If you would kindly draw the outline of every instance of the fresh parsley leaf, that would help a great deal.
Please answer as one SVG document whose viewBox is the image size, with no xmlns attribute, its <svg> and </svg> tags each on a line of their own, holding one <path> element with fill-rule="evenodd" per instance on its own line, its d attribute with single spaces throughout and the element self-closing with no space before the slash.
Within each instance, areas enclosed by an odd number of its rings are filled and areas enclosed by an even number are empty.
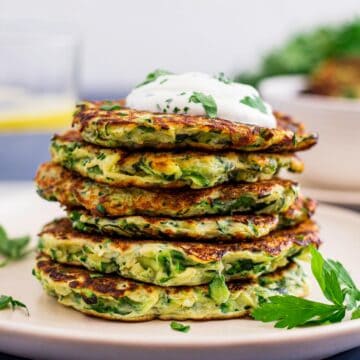
<svg viewBox="0 0 360 360">
<path fill-rule="evenodd" d="M 118 104 L 114 104 L 108 103 L 109 104 L 104 104 L 100 106 L 100 110 L 110 111 L 117 110 L 121 110 L 122 107 L 119 105 Z"/>
<path fill-rule="evenodd" d="M 336 273 L 333 271 L 326 271 L 325 269 L 324 273 L 325 283 L 326 284 L 325 291 L 324 295 L 325 293 L 326 298 L 335 304 L 341 306 L 343 303 L 345 298 L 345 294 L 342 290 Z"/>
<path fill-rule="evenodd" d="M 166 70 L 158 69 L 148 74 L 145 80 L 141 83 L 136 86 L 136 88 L 150 83 L 158 79 L 160 76 L 172 74 L 172 73 Z"/>
<path fill-rule="evenodd" d="M 327 262 L 327 266 L 333 269 L 337 276 L 340 282 L 343 286 L 343 290 L 348 297 L 348 309 L 350 310 L 356 307 L 356 302 L 360 300 L 360 291 L 355 284 L 349 274 L 340 262 L 329 259 Z"/>
<path fill-rule="evenodd" d="M 0 310 L 10 308 L 15 311 L 16 307 L 24 308 L 25 312 L 26 310 L 27 315 L 29 315 L 29 313 L 28 309 L 26 305 L 10 296 L 4 295 L 0 295 Z"/>
<path fill-rule="evenodd" d="M 350 288 L 357 289 L 357 288 L 350 275 L 340 262 L 329 259 L 328 261 L 327 259 L 328 266 L 335 270 L 341 282 L 345 284 L 346 286 Z"/>
<path fill-rule="evenodd" d="M 9 238 L 4 228 L 0 225 L 0 255 L 5 259 L 1 262 L 0 260 L 0 267 L 6 265 L 8 262 L 20 259 L 29 253 L 29 250 L 26 249 L 30 241 L 30 237 L 26 236 L 14 238 Z"/>
<path fill-rule="evenodd" d="M 342 292 L 340 284 L 336 273 L 328 264 L 322 256 L 314 247 L 310 247 L 310 251 L 312 256 L 311 265 L 313 274 L 315 277 L 323 293 L 328 300 L 336 304 L 341 305 L 344 300 L 344 293 Z"/>
<path fill-rule="evenodd" d="M 312 272 L 320 287 L 323 293 L 325 292 L 325 281 L 323 275 L 324 260 L 320 253 L 314 248 L 310 246 L 311 258 L 311 266 Z"/>
<path fill-rule="evenodd" d="M 267 110 L 265 105 L 261 98 L 259 96 L 255 96 L 251 97 L 249 96 L 247 96 L 240 100 L 240 103 L 256 109 L 265 114 L 267 114 Z"/>
<path fill-rule="evenodd" d="M 189 325 L 185 325 L 174 321 L 172 321 L 170 325 L 172 329 L 177 331 L 185 333 L 189 332 L 190 328 L 190 326 Z"/>
<path fill-rule="evenodd" d="M 196 103 L 200 103 L 203 107 L 207 116 L 211 118 L 216 118 L 217 114 L 217 105 L 214 99 L 211 95 L 206 95 L 200 92 L 193 92 L 189 99 L 189 102 Z"/>
<path fill-rule="evenodd" d="M 359 307 L 353 311 L 351 318 L 352 320 L 356 319 L 360 319 L 360 307 Z"/>
<path fill-rule="evenodd" d="M 275 326 L 283 328 L 292 328 L 297 326 L 314 325 L 318 325 L 328 323 L 340 322 L 346 315 L 346 310 L 355 309 L 352 314 L 352 319 L 356 319 L 360 318 L 360 307 L 357 302 L 360 301 L 359 291 L 348 273 L 341 263 L 333 260 L 325 260 L 319 252 L 313 247 L 309 247 L 312 255 L 311 264 L 312 271 L 324 295 L 333 304 L 326 304 L 312 301 L 288 295 L 270 297 L 268 302 L 262 304 L 252 312 L 252 316 L 256 319 L 266 322 L 275 321 Z"/>
<path fill-rule="evenodd" d="M 301 326 L 308 324 L 334 320 L 334 314 L 337 314 L 343 308 L 336 305 L 330 305 L 312 301 L 289 295 L 284 296 L 274 296 L 269 298 L 269 302 L 266 302 L 252 312 L 252 316 L 257 320 L 260 320 L 266 322 L 276 321 L 275 327 L 280 328 L 286 328 L 290 329 L 294 327 Z"/>
<path fill-rule="evenodd" d="M 219 305 L 225 303 L 226 303 L 229 298 L 230 294 L 230 292 L 226 284 L 225 279 L 223 275 L 217 275 L 211 282 L 209 285 L 209 294 L 216 304 Z"/>
<path fill-rule="evenodd" d="M 217 80 L 226 84 L 229 84 L 233 82 L 222 72 L 221 72 L 216 76 L 215 77 Z"/>
<path fill-rule="evenodd" d="M 310 249 L 312 256 L 312 260 L 311 264 L 313 273 L 319 285 L 327 299 L 335 303 L 342 304 L 346 295 L 348 295 L 348 302 L 347 306 L 349 310 L 353 309 L 356 305 L 356 301 L 360 301 L 360 292 L 349 274 L 340 262 L 329 259 L 330 260 L 325 260 L 319 252 L 315 248 L 311 247 Z"/>
</svg>

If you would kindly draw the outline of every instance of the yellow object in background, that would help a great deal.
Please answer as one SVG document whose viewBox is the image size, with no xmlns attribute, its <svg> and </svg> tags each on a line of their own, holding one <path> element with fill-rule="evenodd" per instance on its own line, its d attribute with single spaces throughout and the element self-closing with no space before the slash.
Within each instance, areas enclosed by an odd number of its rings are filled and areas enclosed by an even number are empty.
<svg viewBox="0 0 360 360">
<path fill-rule="evenodd" d="M 68 127 L 71 123 L 72 116 L 75 106 L 74 97 L 54 94 L 40 94 L 27 92 L 24 89 L 12 87 L 0 87 L 0 132 L 15 132 L 32 131 L 37 130 L 42 131 L 51 130 L 59 128 Z"/>
</svg>

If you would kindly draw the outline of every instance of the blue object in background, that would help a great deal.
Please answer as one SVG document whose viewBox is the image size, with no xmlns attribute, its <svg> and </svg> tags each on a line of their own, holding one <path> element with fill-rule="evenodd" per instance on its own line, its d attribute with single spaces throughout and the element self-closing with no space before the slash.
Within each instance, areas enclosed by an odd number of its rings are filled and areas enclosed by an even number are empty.
<svg viewBox="0 0 360 360">
<path fill-rule="evenodd" d="M 50 141 L 53 133 L 43 133 L 26 133 L 0 134 L 0 180 L 31 180 L 34 178 L 36 170 L 42 162 L 50 159 L 49 149 Z"/>
</svg>

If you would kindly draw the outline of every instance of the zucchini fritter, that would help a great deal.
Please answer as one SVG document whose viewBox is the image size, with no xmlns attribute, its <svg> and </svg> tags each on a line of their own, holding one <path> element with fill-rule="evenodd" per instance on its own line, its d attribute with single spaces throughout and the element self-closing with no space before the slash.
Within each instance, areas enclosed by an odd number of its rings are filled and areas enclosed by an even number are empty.
<svg viewBox="0 0 360 360">
<path fill-rule="evenodd" d="M 299 198 L 293 206 L 288 209 L 288 211 L 280 215 L 239 215 L 223 216 L 201 217 L 185 219 L 178 219 L 159 217 L 129 216 L 125 217 L 111 218 L 93 215 L 85 211 L 74 210 L 69 212 L 69 217 L 72 221 L 73 228 L 90 233 L 99 233 L 132 238 L 174 239 L 219 242 L 217 241 L 235 242 L 241 240 L 249 240 L 256 239 L 269 234 L 273 230 L 296 225 L 308 219 L 313 214 L 315 207 L 315 201 L 308 199 L 301 199 Z"/>
<path fill-rule="evenodd" d="M 78 176 L 58 165 L 53 163 L 45 163 L 40 166 L 36 176 L 36 181 L 39 194 L 45 199 L 58 201 L 69 208 L 83 208 L 98 216 L 129 216 L 133 215 L 156 216 L 165 216 L 177 218 L 184 218 L 207 215 L 228 215 L 241 212 L 251 212 L 255 214 L 272 214 L 284 212 L 294 203 L 298 196 L 299 188 L 297 184 L 288 180 L 275 179 L 256 183 L 240 184 L 226 184 L 207 189 L 196 190 L 182 189 L 161 189 L 121 188 L 100 184 L 88 179 Z"/>
<path fill-rule="evenodd" d="M 179 188 L 188 186 L 195 189 L 207 188 L 230 181 L 241 182 L 253 182 L 270 179 L 277 175 L 281 169 L 286 169 L 292 172 L 303 172 L 303 162 L 293 154 L 237 153 L 233 152 L 217 153 L 208 153 L 191 151 L 177 152 L 129 152 L 118 149 L 106 149 L 83 142 L 78 132 L 70 131 L 62 135 L 58 135 L 53 138 L 51 146 L 51 152 L 53 161 L 84 176 L 99 182 L 121 187 L 134 186 L 146 188 L 158 187 L 163 188 Z"/>
<path fill-rule="evenodd" d="M 202 320 L 236 318 L 245 316 L 260 303 L 267 300 L 270 296 L 286 294 L 297 296 L 305 296 L 308 291 L 304 272 L 296 263 L 292 263 L 286 268 L 272 274 L 261 277 L 258 281 L 240 281 L 227 284 L 229 291 L 226 302 L 220 304 L 217 298 L 213 296 L 209 286 L 181 287 L 161 287 L 124 279 L 118 276 L 104 275 L 93 273 L 81 268 L 62 265 L 55 262 L 45 255 L 39 254 L 34 273 L 48 294 L 56 298 L 62 304 L 73 308 L 83 313 L 107 319 L 126 321 L 144 321 L 158 318 L 165 320 L 175 319 L 180 320 L 191 319 Z"/>
<path fill-rule="evenodd" d="M 316 144 L 318 136 L 314 133 L 306 133 L 302 124 L 297 123 L 287 116 L 280 113 L 274 113 L 277 119 L 278 127 L 274 129 L 254 126 L 218 119 L 212 119 L 202 116 L 194 116 L 175 114 L 156 114 L 122 107 L 122 102 L 83 102 L 78 105 L 74 117 L 73 124 L 80 132 L 85 141 L 106 147 L 124 147 L 130 149 L 151 148 L 167 150 L 182 148 L 190 148 L 206 150 L 226 150 L 249 151 L 286 152 L 305 150 Z M 114 110 L 102 110 L 104 104 L 108 108 Z"/>
<path fill-rule="evenodd" d="M 91 270 L 106 273 L 117 273 L 124 277 L 153 284 L 164 286 L 190 286 L 209 283 L 219 274 L 223 274 L 226 280 L 230 280 L 246 278 L 256 278 L 265 273 L 269 273 L 288 264 L 294 256 L 298 255 L 311 244 L 317 246 L 320 242 L 317 225 L 309 220 L 294 228 L 276 231 L 260 239 L 249 242 L 227 243 L 167 242 L 156 240 L 129 240 L 101 235 L 83 233 L 73 229 L 69 219 L 64 218 L 53 222 L 45 226 L 40 234 L 39 250 L 58 262 L 73 265 L 82 265 Z"/>
</svg>

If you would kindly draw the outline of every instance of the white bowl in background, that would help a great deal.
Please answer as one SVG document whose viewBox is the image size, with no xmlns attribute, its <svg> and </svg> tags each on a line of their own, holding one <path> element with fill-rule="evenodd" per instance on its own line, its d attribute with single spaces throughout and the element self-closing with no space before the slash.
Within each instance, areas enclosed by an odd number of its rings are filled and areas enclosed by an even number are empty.
<svg viewBox="0 0 360 360">
<path fill-rule="evenodd" d="M 302 76 L 278 76 L 269 78 L 261 82 L 259 89 L 265 100 L 271 104 L 273 108 L 290 115 L 299 121 L 303 122 L 309 131 L 315 131 L 319 133 L 319 143 L 313 148 L 300 154 L 305 162 L 305 173 L 300 177 L 305 186 L 329 190 L 360 191 L 360 101 L 355 100 L 334 98 L 323 96 L 303 94 L 306 87 L 306 78 Z"/>
</svg>

